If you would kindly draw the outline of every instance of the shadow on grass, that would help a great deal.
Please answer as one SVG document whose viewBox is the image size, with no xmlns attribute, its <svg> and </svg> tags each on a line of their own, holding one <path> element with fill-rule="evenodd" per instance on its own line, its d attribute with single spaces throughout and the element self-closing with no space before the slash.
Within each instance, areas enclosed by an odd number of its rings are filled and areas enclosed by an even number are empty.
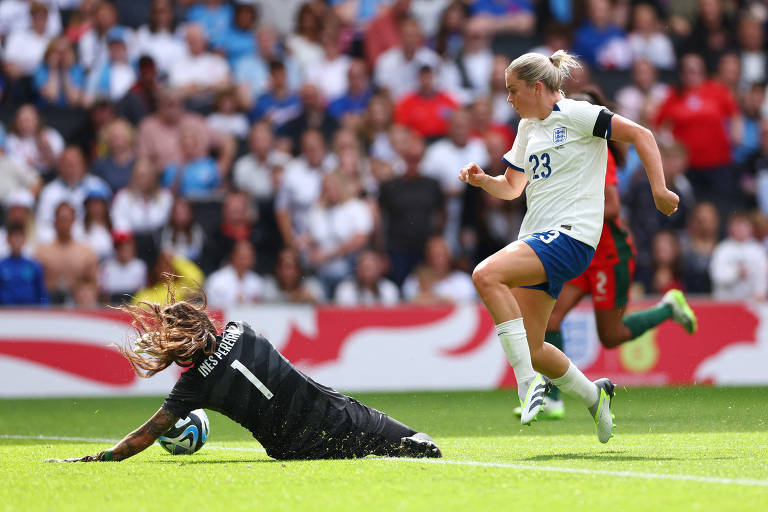
<svg viewBox="0 0 768 512">
<path fill-rule="evenodd" d="M 170 459 L 168 460 L 155 460 L 145 461 L 146 464 L 176 465 L 181 466 L 187 465 L 204 464 L 265 464 L 284 463 L 287 461 L 280 461 L 273 459 L 190 459 L 186 460 Z"/>
<path fill-rule="evenodd" d="M 566 460 L 609 461 L 664 461 L 687 460 L 683 457 L 649 456 L 626 455 L 625 452 L 603 452 L 599 453 L 563 453 L 539 455 L 522 459 L 528 461 L 555 461 Z"/>
</svg>

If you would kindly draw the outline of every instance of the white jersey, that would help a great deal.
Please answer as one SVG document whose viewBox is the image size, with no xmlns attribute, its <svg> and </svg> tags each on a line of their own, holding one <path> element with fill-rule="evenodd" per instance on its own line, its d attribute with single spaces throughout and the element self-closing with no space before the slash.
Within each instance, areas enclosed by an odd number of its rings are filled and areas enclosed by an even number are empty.
<svg viewBox="0 0 768 512">
<path fill-rule="evenodd" d="M 519 240 L 533 233 L 557 230 L 596 249 L 603 227 L 605 177 L 607 164 L 607 140 L 610 136 L 610 125 L 612 113 L 604 107 L 591 104 L 585 101 L 562 99 L 556 103 L 553 111 L 546 119 L 528 118 L 520 120 L 517 136 L 512 148 L 502 158 L 509 167 L 526 174 L 529 182 L 526 189 L 527 210 L 520 229 Z"/>
</svg>

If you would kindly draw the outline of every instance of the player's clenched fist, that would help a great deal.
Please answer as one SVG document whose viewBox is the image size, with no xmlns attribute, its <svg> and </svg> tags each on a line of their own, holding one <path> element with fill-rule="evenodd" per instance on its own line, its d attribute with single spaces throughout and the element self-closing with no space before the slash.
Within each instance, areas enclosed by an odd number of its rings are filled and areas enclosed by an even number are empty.
<svg viewBox="0 0 768 512">
<path fill-rule="evenodd" d="M 664 189 L 658 193 L 654 193 L 654 201 L 657 208 L 660 212 L 668 216 L 676 212 L 678 208 L 679 199 L 678 195 L 668 189 Z"/>
<path fill-rule="evenodd" d="M 459 175 L 460 180 L 473 186 L 482 187 L 483 180 L 488 177 L 487 176 L 481 167 L 475 163 L 472 162 L 461 168 Z"/>
</svg>

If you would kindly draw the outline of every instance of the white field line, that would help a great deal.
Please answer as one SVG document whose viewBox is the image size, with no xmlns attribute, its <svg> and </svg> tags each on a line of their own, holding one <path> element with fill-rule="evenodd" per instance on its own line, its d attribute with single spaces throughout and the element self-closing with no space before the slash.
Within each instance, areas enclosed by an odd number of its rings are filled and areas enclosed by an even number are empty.
<svg viewBox="0 0 768 512">
<path fill-rule="evenodd" d="M 555 466 L 485 462 L 468 460 L 424 459 L 384 457 L 377 457 L 370 460 L 378 460 L 404 462 L 412 462 L 424 464 L 451 465 L 495 468 L 591 475 L 599 475 L 629 478 L 678 481 L 686 481 L 717 484 L 768 487 L 768 480 L 723 478 L 694 475 L 654 473 L 623 471 L 601 470 Z M 31 435 L 0 435 L 0 439 L 18 439 L 110 443 L 115 443 L 120 440 L 102 438 Z M 262 448 L 229 447 L 212 445 L 207 445 L 206 449 L 225 451 L 258 452 L 265 452 Z"/>
</svg>

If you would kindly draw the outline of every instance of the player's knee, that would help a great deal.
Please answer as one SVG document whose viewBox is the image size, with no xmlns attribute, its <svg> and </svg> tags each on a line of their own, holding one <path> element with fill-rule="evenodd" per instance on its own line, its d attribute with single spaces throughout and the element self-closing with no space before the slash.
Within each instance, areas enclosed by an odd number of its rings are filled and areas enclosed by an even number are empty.
<svg viewBox="0 0 768 512">
<path fill-rule="evenodd" d="M 479 294 L 482 295 L 484 291 L 498 284 L 498 281 L 486 265 L 478 265 L 474 270 L 472 274 L 472 279 L 475 287 Z"/>
<path fill-rule="evenodd" d="M 622 344 L 623 342 L 627 341 L 620 333 L 616 333 L 611 331 L 599 331 L 598 336 L 602 345 L 606 348 L 615 348 Z"/>
</svg>

